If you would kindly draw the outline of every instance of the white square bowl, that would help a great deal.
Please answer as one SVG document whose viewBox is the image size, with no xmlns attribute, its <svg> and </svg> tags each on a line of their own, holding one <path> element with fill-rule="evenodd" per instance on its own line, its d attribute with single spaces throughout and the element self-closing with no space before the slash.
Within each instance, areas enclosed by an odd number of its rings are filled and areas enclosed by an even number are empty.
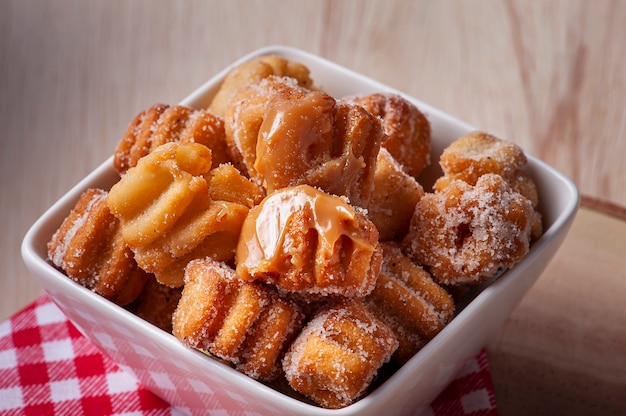
<svg viewBox="0 0 626 416">
<path fill-rule="evenodd" d="M 240 414 L 345 415 L 415 414 L 428 405 L 449 383 L 467 360 L 478 352 L 491 334 L 499 328 L 523 296 L 540 275 L 563 241 L 573 220 L 579 204 L 579 196 L 576 186 L 563 174 L 529 155 L 528 169 L 537 184 L 544 223 L 544 234 L 534 242 L 528 255 L 516 266 L 491 283 L 477 287 L 447 326 L 407 363 L 366 397 L 347 407 L 335 410 L 323 409 L 297 400 L 274 390 L 197 351 L 187 348 L 175 338 L 70 280 L 48 262 L 46 245 L 85 189 L 92 187 L 109 188 L 120 178 L 113 168 L 111 157 L 75 186 L 46 212 L 30 229 L 23 240 L 22 254 L 27 267 L 43 288 L 80 331 L 124 369 L 134 374 L 145 386 L 170 403 L 193 413 L 206 413 L 219 410 Z M 274 46 L 257 50 L 233 63 L 232 67 L 259 55 L 276 54 L 307 65 L 317 85 L 336 97 L 385 91 L 399 93 L 394 89 L 314 55 L 293 48 Z M 406 96 L 426 114 L 432 126 L 432 163 L 421 182 L 426 188 L 439 173 L 438 157 L 448 144 L 475 128 L 418 100 Z M 179 103 L 197 108 L 207 107 L 229 68 L 225 69 Z"/>
</svg>

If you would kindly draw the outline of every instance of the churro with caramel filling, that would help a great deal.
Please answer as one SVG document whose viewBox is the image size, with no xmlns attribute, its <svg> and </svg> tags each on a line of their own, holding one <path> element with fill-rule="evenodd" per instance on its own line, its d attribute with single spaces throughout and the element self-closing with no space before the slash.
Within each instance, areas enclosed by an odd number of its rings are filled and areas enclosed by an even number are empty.
<svg viewBox="0 0 626 416">
<path fill-rule="evenodd" d="M 330 195 L 308 185 L 301 185 L 282 189 L 271 194 L 257 206 L 251 209 L 243 224 L 236 255 L 237 275 L 244 280 L 258 280 L 275 285 L 286 291 L 315 295 L 342 295 L 348 297 L 363 297 L 373 290 L 380 266 L 382 253 L 378 241 L 378 232 L 362 211 L 349 205 L 343 198 Z"/>
<path fill-rule="evenodd" d="M 254 167 L 268 193 L 284 187 L 305 184 L 317 187 L 329 193 L 348 197 L 352 204 L 367 208 L 372 194 L 376 159 L 382 141 L 386 138 L 381 121 L 359 106 L 337 103 L 333 97 L 320 91 L 292 91 L 279 91 L 269 103 L 259 130 Z"/>
</svg>

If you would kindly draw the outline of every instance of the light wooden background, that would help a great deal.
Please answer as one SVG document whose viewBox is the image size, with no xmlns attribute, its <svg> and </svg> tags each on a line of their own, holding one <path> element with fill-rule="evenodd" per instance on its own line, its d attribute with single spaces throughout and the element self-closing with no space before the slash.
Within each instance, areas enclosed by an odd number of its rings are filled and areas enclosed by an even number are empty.
<svg viewBox="0 0 626 416">
<path fill-rule="evenodd" d="M 9 316 L 42 294 L 22 264 L 18 244 L 33 221 L 70 187 L 108 157 L 131 118 L 142 109 L 156 102 L 174 103 L 232 61 L 257 48 L 274 44 L 295 46 L 320 55 L 386 83 L 503 138 L 510 139 L 573 178 L 583 195 L 601 203 L 602 212 L 591 209 L 587 199 L 562 250 L 488 347 L 501 414 L 617 414 L 626 407 L 622 394 L 626 389 L 626 320 L 623 309 L 626 296 L 624 249 L 626 230 L 623 213 L 626 206 L 626 24 L 626 0 L 380 1 L 240 1 L 0 0 L 0 320 Z"/>
</svg>

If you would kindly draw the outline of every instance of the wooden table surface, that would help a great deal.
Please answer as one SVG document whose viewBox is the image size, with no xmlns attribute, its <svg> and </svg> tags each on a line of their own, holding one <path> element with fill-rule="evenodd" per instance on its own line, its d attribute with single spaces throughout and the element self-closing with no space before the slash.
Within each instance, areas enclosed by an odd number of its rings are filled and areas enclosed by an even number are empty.
<svg viewBox="0 0 626 416">
<path fill-rule="evenodd" d="M 0 0 L 0 299 L 0 320 L 10 316 L 42 293 L 23 265 L 18 247 L 25 232 L 40 214 L 81 178 L 108 157 L 131 118 L 142 109 L 156 102 L 175 103 L 230 62 L 259 47 L 275 44 L 290 45 L 313 52 L 386 83 L 503 138 L 511 140 L 573 178 L 585 198 L 567 240 L 551 264 L 487 346 L 495 384 L 497 402 L 502 414 L 619 414 L 626 411 L 626 367 L 626 187 L 626 71 L 623 65 L 626 54 L 626 2 L 603 0 L 482 1 L 254 1 L 69 1 Z"/>
</svg>

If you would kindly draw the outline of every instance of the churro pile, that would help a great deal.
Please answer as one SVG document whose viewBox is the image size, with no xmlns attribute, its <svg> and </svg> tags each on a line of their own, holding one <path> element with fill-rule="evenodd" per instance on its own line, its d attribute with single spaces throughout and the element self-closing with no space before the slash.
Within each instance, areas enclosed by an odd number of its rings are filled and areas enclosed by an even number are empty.
<svg viewBox="0 0 626 416">
<path fill-rule="evenodd" d="M 385 365 L 395 369 L 406 362 L 449 323 L 455 313 L 455 289 L 480 283 L 515 265 L 528 253 L 531 242 L 543 233 L 536 186 L 525 169 L 526 157 L 518 146 L 482 132 L 469 133 L 446 148 L 439 160 L 443 173 L 429 191 L 418 182 L 431 157 L 431 129 L 427 116 L 409 100 L 397 94 L 384 93 L 336 98 L 315 85 L 307 66 L 276 56 L 261 56 L 230 70 L 208 108 L 194 109 L 179 105 L 155 104 L 133 118 L 114 151 L 114 166 L 121 178 L 109 189 L 88 189 L 48 243 L 49 261 L 73 280 L 177 337 L 182 343 L 217 358 L 253 378 L 328 409 L 345 407 L 367 394 Z"/>
</svg>

